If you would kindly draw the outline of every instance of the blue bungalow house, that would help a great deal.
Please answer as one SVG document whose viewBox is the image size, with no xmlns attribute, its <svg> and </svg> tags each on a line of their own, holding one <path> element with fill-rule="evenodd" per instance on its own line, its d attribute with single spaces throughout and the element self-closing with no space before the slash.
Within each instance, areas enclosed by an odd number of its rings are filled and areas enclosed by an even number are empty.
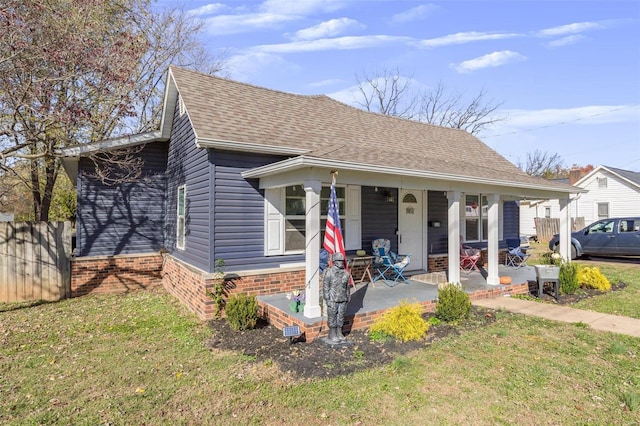
<svg viewBox="0 0 640 426">
<path fill-rule="evenodd" d="M 202 319 L 213 317 L 214 305 L 207 293 L 213 286 L 216 259 L 224 259 L 227 276 L 233 277 L 230 291 L 261 295 L 308 289 L 304 317 L 320 317 L 318 268 L 332 172 L 337 169 L 337 193 L 347 251 L 370 250 L 372 239 L 389 238 L 395 252 L 413 254 L 409 268 L 420 272 L 446 270 L 450 283 L 460 281 L 459 257 L 460 240 L 486 249 L 487 284 L 499 284 L 498 260 L 506 238 L 518 236 L 518 199 L 556 198 L 561 200 L 563 235 L 569 235 L 569 197 L 576 189 L 529 176 L 468 132 L 358 110 L 325 96 L 304 96 L 276 91 L 173 67 L 168 72 L 160 130 L 66 149 L 62 152 L 65 169 L 78 186 L 77 251 L 72 267 L 72 289 L 77 295 L 121 285 L 127 287 L 159 282 Z M 108 186 L 93 176 L 94 162 L 101 151 L 137 147 L 130 153 L 143 159 L 142 175 L 136 180 Z M 561 252 L 568 258 L 569 240 L 562 239 Z"/>
</svg>

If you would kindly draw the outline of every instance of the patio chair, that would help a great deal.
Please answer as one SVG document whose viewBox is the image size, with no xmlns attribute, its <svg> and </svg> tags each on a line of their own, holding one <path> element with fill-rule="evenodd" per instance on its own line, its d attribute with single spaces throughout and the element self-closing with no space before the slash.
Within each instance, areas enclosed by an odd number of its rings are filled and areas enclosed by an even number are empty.
<svg viewBox="0 0 640 426">
<path fill-rule="evenodd" d="M 460 240 L 460 267 L 464 272 L 469 273 L 475 271 L 480 272 L 478 265 L 481 258 L 481 250 L 464 244 L 461 235 Z"/>
<path fill-rule="evenodd" d="M 511 267 L 520 268 L 527 265 L 527 260 L 531 255 L 526 253 L 526 249 L 520 248 L 520 239 L 506 239 L 507 247 L 507 252 L 505 258 L 505 265 Z"/>
<path fill-rule="evenodd" d="M 375 258 L 373 262 L 374 274 L 373 283 L 381 279 L 390 287 L 397 285 L 400 279 L 408 285 L 408 280 L 403 274 L 410 261 L 411 254 L 405 255 L 399 255 L 390 250 L 391 246 L 389 239 L 377 239 L 372 242 L 372 247 Z"/>
</svg>

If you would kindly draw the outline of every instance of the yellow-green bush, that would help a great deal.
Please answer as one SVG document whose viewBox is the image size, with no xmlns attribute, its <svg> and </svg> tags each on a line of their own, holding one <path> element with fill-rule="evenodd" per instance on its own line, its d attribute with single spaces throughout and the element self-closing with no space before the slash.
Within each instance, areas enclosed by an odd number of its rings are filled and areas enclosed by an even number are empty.
<svg viewBox="0 0 640 426">
<path fill-rule="evenodd" d="M 429 324 L 422 318 L 423 308 L 419 303 L 409 303 L 403 300 L 399 305 L 387 311 L 379 318 L 374 322 L 370 328 L 370 332 L 375 335 L 386 334 L 404 342 L 415 340 L 419 340 L 424 338 L 429 328 Z"/>
<path fill-rule="evenodd" d="M 601 273 L 598 267 L 583 267 L 578 270 L 577 279 L 581 286 L 596 289 L 602 291 L 609 291 L 611 288 L 611 284 L 609 280 Z"/>
</svg>

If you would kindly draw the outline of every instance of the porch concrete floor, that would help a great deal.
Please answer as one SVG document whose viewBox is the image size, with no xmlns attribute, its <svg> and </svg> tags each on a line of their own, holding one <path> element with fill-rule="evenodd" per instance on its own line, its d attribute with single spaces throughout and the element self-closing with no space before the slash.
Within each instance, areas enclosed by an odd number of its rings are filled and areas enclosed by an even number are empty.
<svg viewBox="0 0 640 426">
<path fill-rule="evenodd" d="M 424 272 L 419 271 L 406 274 L 409 279 L 407 283 L 401 282 L 393 287 L 389 287 L 382 280 L 371 283 L 366 282 L 357 284 L 352 290 L 351 299 L 347 307 L 346 317 L 359 314 L 387 309 L 397 305 L 403 300 L 423 302 L 437 300 L 438 288 L 437 284 L 430 284 L 410 279 L 411 274 L 420 274 Z M 461 270 L 461 283 L 466 292 L 471 294 L 480 291 L 502 287 L 509 287 L 502 285 L 488 285 L 484 275 L 479 272 L 465 273 Z M 512 278 L 512 284 L 524 284 L 530 281 L 536 282 L 536 274 L 533 266 L 524 266 L 518 269 L 499 265 L 499 276 L 508 276 Z M 257 299 L 284 312 L 289 312 L 289 301 L 285 294 L 259 295 Z M 307 318 L 301 313 L 289 313 L 289 315 L 298 319 L 307 325 L 319 322 L 322 317 Z"/>
</svg>

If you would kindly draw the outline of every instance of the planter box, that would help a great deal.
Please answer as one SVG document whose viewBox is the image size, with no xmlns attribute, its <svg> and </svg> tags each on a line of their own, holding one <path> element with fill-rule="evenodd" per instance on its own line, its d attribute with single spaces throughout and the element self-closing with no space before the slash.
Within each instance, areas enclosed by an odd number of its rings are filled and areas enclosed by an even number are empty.
<svg viewBox="0 0 640 426">
<path fill-rule="evenodd" d="M 559 276 L 560 267 L 551 265 L 535 265 L 536 275 L 537 279 L 541 279 L 558 280 Z"/>
</svg>

